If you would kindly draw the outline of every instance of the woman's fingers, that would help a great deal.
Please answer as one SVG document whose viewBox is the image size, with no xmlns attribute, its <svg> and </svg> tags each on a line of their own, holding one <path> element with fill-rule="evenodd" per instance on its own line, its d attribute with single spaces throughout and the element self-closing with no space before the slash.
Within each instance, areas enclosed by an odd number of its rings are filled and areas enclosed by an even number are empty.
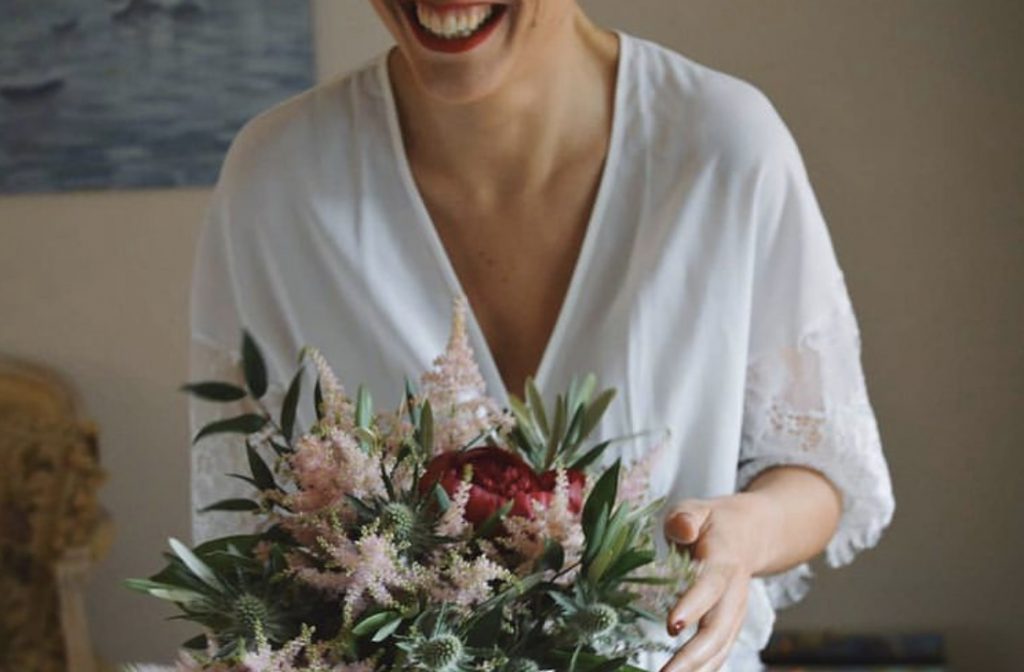
<svg viewBox="0 0 1024 672">
<path fill-rule="evenodd" d="M 665 537 L 668 541 L 683 545 L 689 545 L 696 542 L 707 523 L 710 513 L 710 508 L 706 503 L 700 500 L 685 500 L 676 506 L 670 515 L 666 517 L 664 528 Z"/>
<path fill-rule="evenodd" d="M 700 668 L 699 672 L 718 672 L 726 662 L 731 650 L 733 644 L 743 624 L 742 612 L 739 617 L 735 619 L 735 622 L 724 646 L 706 663 Z"/>
<path fill-rule="evenodd" d="M 700 618 L 700 625 L 697 634 L 683 646 L 662 670 L 662 672 L 692 672 L 697 670 L 714 669 L 714 664 L 720 666 L 727 656 L 729 648 L 739 631 L 743 619 L 747 597 L 747 585 L 737 577 L 729 582 L 717 603 Z"/>
<path fill-rule="evenodd" d="M 669 613 L 667 622 L 669 635 L 676 636 L 686 627 L 698 621 L 718 603 L 729 584 L 725 569 L 718 565 L 702 563 L 701 568 L 695 581 L 683 594 Z"/>
</svg>

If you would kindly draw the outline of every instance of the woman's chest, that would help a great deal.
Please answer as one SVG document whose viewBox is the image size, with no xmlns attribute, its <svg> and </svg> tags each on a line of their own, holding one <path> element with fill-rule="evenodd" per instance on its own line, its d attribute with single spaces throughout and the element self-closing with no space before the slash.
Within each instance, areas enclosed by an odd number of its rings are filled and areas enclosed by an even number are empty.
<svg viewBox="0 0 1024 672">
<path fill-rule="evenodd" d="M 536 375 L 561 313 L 568 308 L 565 304 L 592 217 L 597 174 L 592 171 L 567 176 L 524 192 L 483 199 L 428 179 L 421 180 L 423 200 L 440 245 L 484 335 L 506 387 L 521 395 L 526 377 Z"/>
</svg>

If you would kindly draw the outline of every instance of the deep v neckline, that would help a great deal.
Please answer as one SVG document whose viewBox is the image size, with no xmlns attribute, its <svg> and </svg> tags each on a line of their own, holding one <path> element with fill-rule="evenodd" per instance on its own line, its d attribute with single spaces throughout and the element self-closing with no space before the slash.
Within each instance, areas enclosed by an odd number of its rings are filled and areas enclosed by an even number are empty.
<svg viewBox="0 0 1024 672">
<path fill-rule="evenodd" d="M 625 82 L 629 45 L 627 35 L 615 29 L 619 42 L 613 97 L 611 129 L 597 190 L 577 257 L 553 327 L 544 346 L 533 380 L 542 393 L 546 391 L 551 370 L 576 308 L 600 229 L 604 221 L 621 143 Z M 384 95 L 386 119 L 394 156 L 403 186 L 416 212 L 414 219 L 424 234 L 452 295 L 466 297 L 467 326 L 471 339 L 477 343 L 477 359 L 487 380 L 494 381 L 500 389 L 488 384 L 488 394 L 503 404 L 508 405 L 508 388 L 493 353 L 427 207 L 413 173 L 403 140 L 396 101 L 387 66 L 388 50 L 377 59 L 376 68 L 378 81 Z"/>
</svg>

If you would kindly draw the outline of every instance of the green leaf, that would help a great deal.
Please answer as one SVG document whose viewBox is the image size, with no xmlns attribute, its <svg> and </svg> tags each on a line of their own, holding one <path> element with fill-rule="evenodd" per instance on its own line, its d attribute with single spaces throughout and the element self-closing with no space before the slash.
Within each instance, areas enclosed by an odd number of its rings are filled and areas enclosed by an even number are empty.
<svg viewBox="0 0 1024 672">
<path fill-rule="evenodd" d="M 599 511 L 591 523 L 583 525 L 586 541 L 583 558 L 582 558 L 584 566 L 589 565 L 597 554 L 599 553 L 603 546 L 609 521 L 610 508 L 605 504 Z"/>
<path fill-rule="evenodd" d="M 512 509 L 514 504 L 514 500 L 510 500 L 504 503 L 502 507 L 493 513 L 486 519 L 483 522 L 477 530 L 475 536 L 480 537 L 487 537 L 496 529 L 498 525 Z"/>
<path fill-rule="evenodd" d="M 355 410 L 356 432 L 359 439 L 360 445 L 364 452 L 369 452 L 377 439 L 371 429 L 373 413 L 373 403 L 369 392 L 364 386 L 360 385 L 357 394 L 357 400 Z"/>
<path fill-rule="evenodd" d="M 402 618 L 399 616 L 390 621 L 378 630 L 371 639 L 372 642 L 378 643 L 383 641 L 395 632 L 402 624 Z"/>
<path fill-rule="evenodd" d="M 290 446 L 282 444 L 279 442 L 274 440 L 270 440 L 270 444 L 278 456 L 283 456 L 294 452 Z"/>
<path fill-rule="evenodd" d="M 558 448 L 559 452 L 566 452 L 574 449 L 579 442 L 580 425 L 581 425 L 585 407 L 581 405 L 576 408 L 574 413 L 563 438 Z"/>
<path fill-rule="evenodd" d="M 124 581 L 125 587 L 135 591 L 147 594 L 160 599 L 181 604 L 185 604 L 204 599 L 202 594 L 188 589 L 143 579 L 128 579 Z"/>
<path fill-rule="evenodd" d="M 574 408 L 578 405 L 587 405 L 596 387 L 597 381 L 596 377 L 593 373 L 589 373 L 584 379 L 580 385 L 576 388 L 574 397 L 570 401 L 570 408 Z"/>
<path fill-rule="evenodd" d="M 571 598 L 555 590 L 551 590 L 546 593 L 563 611 L 564 613 L 569 614 L 575 613 L 579 608 Z"/>
<path fill-rule="evenodd" d="M 503 620 L 502 608 L 495 608 L 484 611 L 477 610 L 471 618 L 471 625 L 468 635 L 468 645 L 478 648 L 490 648 L 500 639 Z"/>
<path fill-rule="evenodd" d="M 232 474 L 227 474 L 228 477 L 243 481 L 244 482 L 256 489 L 260 489 L 257 483 L 251 476 L 247 476 L 242 474 L 230 473 Z"/>
<path fill-rule="evenodd" d="M 589 564 L 587 575 L 590 580 L 596 583 L 606 578 L 605 573 L 615 560 L 627 549 L 629 544 L 635 537 L 635 527 L 627 523 L 629 512 L 627 508 L 620 506 L 614 511 L 608 523 L 599 551 Z"/>
<path fill-rule="evenodd" d="M 414 426 L 419 426 L 418 406 L 414 403 L 415 397 L 415 389 L 412 382 L 407 376 L 405 379 L 405 399 L 410 422 Z"/>
<path fill-rule="evenodd" d="M 300 397 L 303 371 L 301 368 L 293 378 L 290 384 L 282 404 L 280 419 L 282 433 L 286 441 L 291 441 L 293 436 L 298 404 Z"/>
<path fill-rule="evenodd" d="M 516 421 L 514 434 L 521 439 L 519 443 L 524 447 L 523 453 L 534 468 L 541 471 L 545 470 L 545 465 L 543 460 L 546 443 L 544 438 L 539 434 L 530 411 L 524 403 L 513 394 L 508 394 L 509 407 Z"/>
<path fill-rule="evenodd" d="M 435 483 L 432 489 L 432 494 L 439 508 L 439 512 L 443 514 L 445 512 L 450 508 L 451 504 L 450 498 L 440 483 Z"/>
<path fill-rule="evenodd" d="M 323 406 L 324 404 L 320 379 L 318 378 L 315 384 L 314 391 L 314 404 L 316 417 L 318 421 L 323 420 Z"/>
<path fill-rule="evenodd" d="M 247 387 L 253 396 L 257 399 L 261 399 L 267 390 L 267 374 L 265 362 L 256 341 L 248 331 L 243 330 L 242 357 L 244 375 Z"/>
<path fill-rule="evenodd" d="M 419 437 L 421 446 L 428 456 L 433 453 L 434 435 L 434 423 L 432 409 L 429 400 L 423 403 L 420 415 Z"/>
<path fill-rule="evenodd" d="M 561 441 L 565 433 L 567 420 L 567 403 L 565 398 L 559 395 L 556 400 L 556 407 L 554 420 L 551 428 L 551 432 L 548 437 L 546 458 L 544 466 L 545 469 L 549 468 L 554 462 L 556 456 L 557 448 Z"/>
<path fill-rule="evenodd" d="M 168 540 L 171 548 L 178 557 L 192 572 L 198 578 L 211 588 L 218 591 L 223 591 L 223 585 L 217 577 L 213 570 L 197 556 L 185 545 L 173 537 Z"/>
<path fill-rule="evenodd" d="M 366 617 L 359 621 L 352 629 L 352 634 L 358 637 L 362 637 L 374 632 L 392 621 L 396 619 L 401 620 L 401 615 L 398 611 L 389 610 L 376 613 Z"/>
<path fill-rule="evenodd" d="M 181 386 L 180 390 L 201 399 L 216 402 L 231 402 L 241 400 L 247 396 L 247 392 L 243 389 L 235 385 L 228 383 L 212 381 L 204 381 L 206 382 L 191 383 Z"/>
<path fill-rule="evenodd" d="M 603 576 L 604 580 L 618 580 L 624 577 L 631 572 L 655 561 L 655 554 L 649 550 L 628 549 L 627 551 L 617 558 L 613 564 L 606 570 Z"/>
<path fill-rule="evenodd" d="M 201 513 L 216 511 L 229 511 L 234 512 L 251 511 L 255 512 L 261 510 L 260 504 L 254 501 L 246 499 L 233 498 L 222 500 L 198 510 Z"/>
<path fill-rule="evenodd" d="M 368 390 L 364 386 L 360 385 L 357 394 L 357 401 L 355 413 L 356 425 L 362 428 L 369 428 L 373 413 L 373 405 L 372 398 Z"/>
<path fill-rule="evenodd" d="M 223 433 L 250 434 L 258 432 L 266 425 L 267 419 L 262 415 L 251 413 L 213 422 L 202 428 L 193 439 L 193 444 L 210 435 Z"/>
<path fill-rule="evenodd" d="M 565 555 L 562 545 L 553 539 L 549 538 L 545 540 L 543 554 L 538 558 L 537 565 L 537 571 L 551 570 L 557 572 L 561 570 L 564 565 Z"/>
<path fill-rule="evenodd" d="M 250 444 L 246 446 L 249 465 L 251 470 L 253 479 L 258 489 L 263 490 L 268 490 L 278 488 L 272 472 L 258 453 Z"/>
<path fill-rule="evenodd" d="M 600 457 L 613 441 L 609 440 L 601 443 L 590 449 L 582 456 L 577 459 L 568 467 L 573 470 L 583 471 Z"/>
<path fill-rule="evenodd" d="M 182 648 L 192 650 L 205 651 L 208 646 L 207 636 L 204 634 L 200 634 L 188 640 L 182 644 Z"/>
<path fill-rule="evenodd" d="M 580 439 L 583 440 L 592 432 L 616 395 L 616 391 L 613 387 L 604 391 L 587 407 L 580 430 Z"/>
<path fill-rule="evenodd" d="M 527 377 L 526 384 L 527 399 L 533 416 L 536 420 L 539 427 L 544 435 L 550 434 L 550 430 L 542 397 L 532 377 Z"/>
<path fill-rule="evenodd" d="M 614 505 L 616 497 L 621 464 L 621 460 L 617 460 L 614 464 L 606 470 L 598 480 L 586 501 L 582 514 L 582 523 L 585 531 L 592 528 L 601 509 L 606 508 L 610 511 Z"/>
</svg>

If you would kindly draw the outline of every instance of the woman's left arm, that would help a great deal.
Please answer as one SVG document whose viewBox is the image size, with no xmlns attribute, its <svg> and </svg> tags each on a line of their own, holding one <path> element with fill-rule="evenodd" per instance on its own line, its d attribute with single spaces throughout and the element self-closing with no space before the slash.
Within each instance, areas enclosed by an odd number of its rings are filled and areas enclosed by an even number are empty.
<svg viewBox="0 0 1024 672">
<path fill-rule="evenodd" d="M 752 480 L 745 491 L 729 496 L 703 500 L 690 499 L 679 503 L 666 518 L 665 533 L 668 539 L 689 550 L 699 567 L 696 579 L 669 614 L 667 623 L 670 634 L 677 635 L 688 625 L 699 624 L 698 631 L 664 668 L 664 672 L 718 669 L 724 662 L 744 620 L 751 577 L 777 573 L 799 565 L 822 551 L 837 529 L 842 509 L 841 495 L 835 486 L 819 472 L 801 467 L 783 466 L 765 470 Z"/>
</svg>

